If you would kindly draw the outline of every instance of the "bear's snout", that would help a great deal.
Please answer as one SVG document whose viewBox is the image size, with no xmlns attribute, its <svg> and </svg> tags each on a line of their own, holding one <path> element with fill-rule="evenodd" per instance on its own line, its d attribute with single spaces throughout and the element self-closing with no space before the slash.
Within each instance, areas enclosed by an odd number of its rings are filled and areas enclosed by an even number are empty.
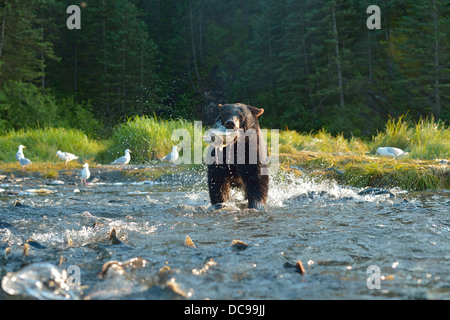
<svg viewBox="0 0 450 320">
<path fill-rule="evenodd" d="M 225 123 L 225 128 L 228 129 L 233 129 L 233 130 L 237 128 L 238 128 L 238 124 L 237 126 L 236 121 L 232 120 L 227 120 Z"/>
</svg>

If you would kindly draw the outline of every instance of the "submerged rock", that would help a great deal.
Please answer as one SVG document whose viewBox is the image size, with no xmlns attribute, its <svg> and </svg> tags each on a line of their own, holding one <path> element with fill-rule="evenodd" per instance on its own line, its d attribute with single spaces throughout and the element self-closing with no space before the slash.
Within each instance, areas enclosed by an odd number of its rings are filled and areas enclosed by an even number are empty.
<svg viewBox="0 0 450 320">
<path fill-rule="evenodd" d="M 31 206 L 23 204 L 23 203 L 18 200 L 15 200 L 13 207 L 26 208 L 30 208 Z"/>
<path fill-rule="evenodd" d="M 109 200 L 108 203 L 127 203 L 129 202 L 125 200 L 121 200 L 113 199 L 111 200 Z"/>
<path fill-rule="evenodd" d="M 47 248 L 36 241 L 29 239 L 28 241 L 27 239 L 27 244 L 32 247 L 38 249 L 45 249 Z"/>
<path fill-rule="evenodd" d="M 99 273 L 99 277 L 103 278 L 107 276 L 108 272 L 110 274 L 126 274 L 127 270 L 129 270 L 146 267 L 148 265 L 148 261 L 142 258 L 138 257 L 136 257 L 124 262 L 116 261 L 110 261 L 103 264 L 101 272 Z"/>
<path fill-rule="evenodd" d="M 332 201 L 345 201 L 352 200 L 354 199 L 353 194 L 353 193 L 346 195 L 338 195 L 328 191 L 323 190 L 319 191 L 315 190 L 312 190 L 300 195 L 294 196 L 296 197 L 290 198 L 294 201 L 298 201 L 299 202 L 315 200 Z"/>
<path fill-rule="evenodd" d="M 1 222 L 0 220 L 0 229 L 8 229 L 14 227 L 9 223 L 5 222 Z"/>
<path fill-rule="evenodd" d="M 370 196 L 379 195 L 387 194 L 391 197 L 389 198 L 394 198 L 395 196 L 393 193 L 386 189 L 380 188 L 376 188 L 370 187 L 358 192 L 358 195 L 372 195 Z"/>
<path fill-rule="evenodd" d="M 231 248 L 232 247 L 235 249 L 240 250 L 244 250 L 248 248 L 248 245 L 244 242 L 240 240 L 233 240 L 231 244 Z"/>
</svg>

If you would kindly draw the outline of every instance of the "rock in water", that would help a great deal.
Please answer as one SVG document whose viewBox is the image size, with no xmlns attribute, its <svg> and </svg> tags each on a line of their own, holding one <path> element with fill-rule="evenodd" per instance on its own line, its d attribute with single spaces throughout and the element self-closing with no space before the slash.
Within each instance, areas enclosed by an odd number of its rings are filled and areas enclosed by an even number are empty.
<svg viewBox="0 0 450 320">
<path fill-rule="evenodd" d="M 18 200 L 15 200 L 13 207 L 26 208 L 30 208 L 31 206 L 23 204 L 23 203 Z"/>
<path fill-rule="evenodd" d="M 370 187 L 358 192 L 358 195 L 372 195 L 370 196 L 378 195 L 387 194 L 392 198 L 396 196 L 391 192 L 388 190 L 381 188 L 376 188 Z"/>
<path fill-rule="evenodd" d="M 191 247 L 196 248 L 196 247 L 191 238 L 187 235 L 186 236 L 185 241 L 185 245 Z"/>
<path fill-rule="evenodd" d="M 124 262 L 116 261 L 117 260 L 107 262 L 103 264 L 102 269 L 99 275 L 101 278 L 105 277 L 109 270 L 110 271 L 115 271 L 112 273 L 121 274 L 125 274 L 127 271 L 127 269 L 134 269 L 146 267 L 148 265 L 148 261 L 139 257 L 136 257 Z"/>
<path fill-rule="evenodd" d="M 240 240 L 233 240 L 231 244 L 231 248 L 232 247 L 238 250 L 243 250 L 247 249 L 248 245 L 244 242 Z"/>
<path fill-rule="evenodd" d="M 109 236 L 109 240 L 112 245 L 118 245 L 123 243 L 117 238 L 117 232 L 115 228 L 114 228 L 110 231 Z"/>
<path fill-rule="evenodd" d="M 1 222 L 0 220 L 0 229 L 8 229 L 12 227 L 14 227 L 10 224 L 5 222 Z"/>
</svg>

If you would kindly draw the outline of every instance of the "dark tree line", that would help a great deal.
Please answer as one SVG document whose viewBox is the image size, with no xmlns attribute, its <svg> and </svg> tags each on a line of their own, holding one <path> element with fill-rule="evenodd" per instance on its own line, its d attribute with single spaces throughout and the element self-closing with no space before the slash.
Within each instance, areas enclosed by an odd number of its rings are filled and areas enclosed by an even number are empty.
<svg viewBox="0 0 450 320">
<path fill-rule="evenodd" d="M 450 114 L 450 3 L 444 0 L 423 0 L 411 1 L 389 0 L 370 1 L 364 0 L 90 0 L 74 4 L 72 0 L 0 0 L 0 128 L 18 128 L 12 121 L 14 96 L 43 94 L 52 96 L 60 106 L 56 113 L 76 119 L 91 115 L 109 127 L 130 116 L 147 114 L 167 118 L 206 119 L 214 104 L 224 102 L 242 102 L 266 109 L 263 125 L 282 129 L 286 128 L 307 131 L 325 128 L 330 131 L 358 135 L 367 135 L 382 127 L 389 116 L 394 117 L 407 113 L 414 119 L 433 115 L 437 119 L 449 120 Z M 68 30 L 66 8 L 72 4 L 81 5 L 81 30 Z M 381 7 L 381 30 L 368 30 L 366 8 L 373 3 Z M 25 107 L 33 102 L 20 102 Z M 21 125 L 33 125 L 33 120 Z"/>
</svg>

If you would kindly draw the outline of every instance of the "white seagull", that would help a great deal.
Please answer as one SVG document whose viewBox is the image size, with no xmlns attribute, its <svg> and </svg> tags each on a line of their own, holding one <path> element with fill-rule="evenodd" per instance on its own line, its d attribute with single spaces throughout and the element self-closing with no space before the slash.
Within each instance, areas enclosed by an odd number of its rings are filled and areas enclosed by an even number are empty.
<svg viewBox="0 0 450 320">
<path fill-rule="evenodd" d="M 65 161 L 65 166 L 67 166 L 67 162 L 78 159 L 80 157 L 78 157 L 73 154 L 66 152 L 62 152 L 58 150 L 56 154 L 61 160 Z"/>
<path fill-rule="evenodd" d="M 129 163 L 131 158 L 130 155 L 131 151 L 128 149 L 125 150 L 125 155 L 117 159 L 110 164 L 114 164 L 125 165 Z"/>
<path fill-rule="evenodd" d="M 21 145 L 19 145 L 18 150 L 18 152 L 16 154 L 16 160 L 19 161 L 19 159 L 24 158 L 23 148 L 27 148 L 25 146 Z"/>
<path fill-rule="evenodd" d="M 83 166 L 83 170 L 81 172 L 81 183 L 82 187 L 84 182 L 84 185 L 88 185 L 87 184 L 86 180 L 89 179 L 90 176 L 89 165 L 90 164 L 86 163 Z"/>
<path fill-rule="evenodd" d="M 174 163 L 178 158 L 179 157 L 178 148 L 177 146 L 173 146 L 171 153 L 170 153 L 160 160 L 164 161 L 168 161 L 172 163 Z"/>
<path fill-rule="evenodd" d="M 23 157 L 19 159 L 19 162 L 23 169 L 23 173 L 25 170 L 25 166 L 26 166 L 32 163 L 30 160 L 24 157 Z"/>
<path fill-rule="evenodd" d="M 404 156 L 408 154 L 408 152 L 404 152 L 404 151 L 398 148 L 392 147 L 379 147 L 377 150 L 377 154 L 382 155 L 380 156 L 392 157 L 396 158 L 402 156 Z"/>
</svg>

